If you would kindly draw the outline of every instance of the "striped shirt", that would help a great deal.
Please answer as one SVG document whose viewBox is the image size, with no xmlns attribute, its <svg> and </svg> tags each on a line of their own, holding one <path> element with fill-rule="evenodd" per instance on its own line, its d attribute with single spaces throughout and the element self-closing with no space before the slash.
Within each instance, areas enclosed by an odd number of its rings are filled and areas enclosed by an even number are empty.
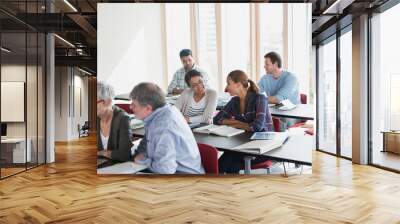
<svg viewBox="0 0 400 224">
<path fill-rule="evenodd" d="M 185 89 L 189 87 L 188 86 L 185 81 L 185 76 L 188 71 L 185 70 L 184 67 L 183 67 L 178 70 L 177 70 L 173 76 L 173 78 L 168 87 L 168 93 L 172 93 L 175 88 L 181 89 Z M 202 74 L 204 83 L 207 89 L 208 87 L 209 89 L 209 82 L 208 84 L 209 78 L 209 77 L 207 73 L 195 64 L 192 69 L 192 70 L 196 70 L 200 72 Z"/>
<path fill-rule="evenodd" d="M 248 95 L 246 103 L 244 115 L 240 113 L 240 98 L 237 96 L 233 97 L 221 111 L 215 116 L 213 120 L 214 124 L 221 124 L 224 119 L 234 118 L 236 120 L 249 124 L 252 132 L 269 131 L 273 131 L 272 117 L 269 111 L 266 97 L 262 94 L 252 92 L 248 92 Z"/>
<path fill-rule="evenodd" d="M 204 95 L 203 97 L 199 102 L 195 102 L 194 98 L 191 98 L 190 103 L 188 106 L 187 112 L 184 115 L 188 117 L 192 117 L 202 115 L 204 112 L 207 105 L 206 104 L 206 98 Z"/>
</svg>

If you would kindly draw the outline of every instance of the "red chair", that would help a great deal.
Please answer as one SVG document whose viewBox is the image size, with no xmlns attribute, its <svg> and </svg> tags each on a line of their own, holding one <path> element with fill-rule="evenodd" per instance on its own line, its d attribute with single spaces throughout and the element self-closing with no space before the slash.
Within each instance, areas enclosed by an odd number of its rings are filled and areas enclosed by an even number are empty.
<svg viewBox="0 0 400 224">
<path fill-rule="evenodd" d="M 129 114 L 133 114 L 133 112 L 130 108 L 130 104 L 114 104 L 117 106 L 128 113 Z"/>
<path fill-rule="evenodd" d="M 301 127 L 306 123 L 304 122 L 299 122 L 289 127 L 290 128 L 297 128 Z"/>
<path fill-rule="evenodd" d="M 271 160 L 266 160 L 266 161 L 252 165 L 251 168 L 252 169 L 267 169 L 269 173 L 269 170 L 272 166 L 273 165 L 273 161 Z"/>
<path fill-rule="evenodd" d="M 266 160 L 266 161 L 255 164 L 252 164 L 251 166 L 251 170 L 260 169 L 267 169 L 267 172 L 269 175 L 270 171 L 271 166 L 272 168 L 273 162 L 272 160 Z M 241 168 L 244 169 L 244 166 Z"/>
<path fill-rule="evenodd" d="M 206 144 L 198 143 L 199 153 L 200 151 L 201 161 L 203 166 L 206 173 L 207 174 L 218 174 L 218 150 L 215 148 L 211 146 Z"/>
<path fill-rule="evenodd" d="M 273 125 L 275 133 L 276 132 L 280 132 L 280 128 L 281 122 L 280 124 L 280 119 L 275 117 L 272 117 Z"/>
<path fill-rule="evenodd" d="M 305 94 L 300 94 L 300 100 L 301 104 L 307 104 L 307 95 Z"/>
</svg>

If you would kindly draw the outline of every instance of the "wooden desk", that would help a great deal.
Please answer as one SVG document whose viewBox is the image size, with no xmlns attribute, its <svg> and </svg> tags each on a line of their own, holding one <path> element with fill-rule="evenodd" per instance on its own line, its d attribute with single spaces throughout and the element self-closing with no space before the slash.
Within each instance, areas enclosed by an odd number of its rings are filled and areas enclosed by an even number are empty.
<svg viewBox="0 0 400 224">
<path fill-rule="evenodd" d="M 27 138 L 27 144 L 25 144 L 25 138 L 7 138 L 5 139 L 1 139 L 1 151 L 2 159 L 5 160 L 5 163 L 11 163 L 15 164 L 29 162 L 31 161 L 31 145 L 32 143 L 30 138 Z M 26 150 L 25 152 L 25 145 L 27 145 Z"/>
</svg>

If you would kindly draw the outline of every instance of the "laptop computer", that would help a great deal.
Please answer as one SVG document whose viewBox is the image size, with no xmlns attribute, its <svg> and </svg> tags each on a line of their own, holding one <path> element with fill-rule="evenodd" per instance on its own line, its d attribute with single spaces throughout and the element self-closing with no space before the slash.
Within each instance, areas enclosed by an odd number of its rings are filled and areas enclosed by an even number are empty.
<svg viewBox="0 0 400 224">
<path fill-rule="evenodd" d="M 192 129 L 198 128 L 201 127 L 209 125 L 206 123 L 189 123 L 189 127 Z"/>
<path fill-rule="evenodd" d="M 97 156 L 97 168 L 101 168 L 107 166 L 113 165 L 114 164 L 113 160 L 110 159 L 106 157 L 102 156 Z"/>
</svg>

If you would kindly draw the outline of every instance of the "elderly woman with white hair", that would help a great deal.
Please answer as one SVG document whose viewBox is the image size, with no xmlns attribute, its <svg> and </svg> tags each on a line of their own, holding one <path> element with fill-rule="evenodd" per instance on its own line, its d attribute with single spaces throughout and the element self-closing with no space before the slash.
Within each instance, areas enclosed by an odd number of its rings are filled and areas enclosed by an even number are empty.
<svg viewBox="0 0 400 224">
<path fill-rule="evenodd" d="M 97 82 L 97 133 L 98 151 L 98 155 L 110 158 L 110 159 L 118 161 L 129 161 L 131 156 L 131 150 L 132 145 L 131 138 L 131 134 L 129 124 L 129 117 L 126 112 L 116 106 L 114 106 L 112 100 L 115 94 L 112 86 L 103 82 Z"/>
</svg>

